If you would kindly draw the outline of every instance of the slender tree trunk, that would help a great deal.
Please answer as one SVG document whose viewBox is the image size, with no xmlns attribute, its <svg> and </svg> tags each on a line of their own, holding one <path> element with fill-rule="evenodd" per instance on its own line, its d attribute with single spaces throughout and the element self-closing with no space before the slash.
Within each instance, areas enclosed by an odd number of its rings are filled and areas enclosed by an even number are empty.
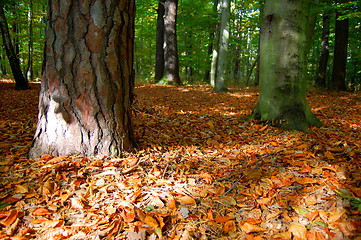
<svg viewBox="0 0 361 240">
<path fill-rule="evenodd" d="M 331 85 L 333 90 L 346 90 L 346 73 L 347 53 L 349 25 L 349 19 L 340 20 L 336 20 L 340 15 L 339 11 L 336 15 L 335 39 L 334 57 L 333 66 Z"/>
<path fill-rule="evenodd" d="M 165 25 L 164 27 L 165 4 L 165 0 L 159 0 L 158 5 L 157 14 L 157 20 L 156 41 L 156 56 L 155 77 L 155 82 L 158 82 L 163 78 L 164 74 L 165 63 L 164 54 L 164 31 Z"/>
<path fill-rule="evenodd" d="M 28 15 L 29 23 L 29 31 L 28 50 L 28 65 L 27 67 L 25 76 L 26 76 L 28 80 L 32 81 L 33 79 L 33 37 L 34 39 L 33 32 L 33 2 L 34 1 L 30 0 L 29 5 L 29 11 Z"/>
<path fill-rule="evenodd" d="M 216 35 L 215 33 L 217 32 L 218 24 L 219 23 L 217 23 L 212 24 L 212 25 L 209 38 L 208 53 L 209 58 L 207 58 L 207 64 L 209 67 L 210 68 L 206 70 L 204 76 L 204 81 L 205 83 L 210 82 L 211 74 L 212 63 L 213 58 L 211 58 L 213 52 L 215 47 Z M 218 10 L 218 0 L 213 0 L 213 11 L 215 15 L 216 17 L 218 13 L 217 8 Z M 211 85 L 214 86 L 214 85 L 215 84 Z"/>
<path fill-rule="evenodd" d="M 21 70 L 20 63 L 18 58 L 15 52 L 15 50 L 11 41 L 10 34 L 9 30 L 4 11 L 4 6 L 1 2 L 0 5 L 0 28 L 2 36 L 3 42 L 10 65 L 15 81 L 15 89 L 19 90 L 23 90 L 31 88 L 30 87 L 28 83 Z"/>
<path fill-rule="evenodd" d="M 40 93 L 38 124 L 29 156 L 33 158 L 37 158 L 45 154 L 56 156 L 62 155 L 105 156 L 120 156 L 125 151 L 132 151 L 135 145 L 131 123 L 131 105 L 133 97 L 134 79 L 133 63 L 135 0 L 85 0 L 81 1 L 73 0 L 49 0 L 46 40 L 46 65 Z"/>
<path fill-rule="evenodd" d="M 322 88 L 326 87 L 326 79 L 327 69 L 329 54 L 329 43 L 330 23 L 330 14 L 326 11 L 323 15 L 322 37 L 321 48 L 321 54 L 317 73 L 316 78 L 316 86 Z"/>
<path fill-rule="evenodd" d="M 227 87 L 225 85 L 225 80 L 227 72 L 227 65 L 228 61 L 227 61 L 229 39 L 230 34 L 229 30 L 230 8 L 230 0 L 222 0 L 221 3 L 221 18 L 220 37 L 219 54 L 218 59 L 217 70 L 217 74 L 215 86 L 213 90 L 213 92 L 223 92 L 228 91 Z"/>
<path fill-rule="evenodd" d="M 287 129 L 294 129 L 304 131 L 309 131 L 309 125 L 320 126 L 322 123 L 315 117 L 307 103 L 306 98 L 306 68 L 307 42 L 307 33 L 309 25 L 308 21 L 311 5 L 311 0 L 293 1 L 295 0 L 276 0 L 274 1 L 266 1 L 265 10 L 265 14 L 261 30 L 260 57 L 260 93 L 257 105 L 253 113 L 254 118 L 264 121 L 268 121 Z"/>
<path fill-rule="evenodd" d="M 178 47 L 177 44 L 177 32 L 176 28 L 177 16 L 178 0 L 166 0 L 165 5 L 165 17 L 164 21 L 165 27 L 165 40 L 166 44 L 165 49 L 165 70 L 168 82 L 175 85 L 180 85 L 182 84 L 179 73 Z"/>
</svg>

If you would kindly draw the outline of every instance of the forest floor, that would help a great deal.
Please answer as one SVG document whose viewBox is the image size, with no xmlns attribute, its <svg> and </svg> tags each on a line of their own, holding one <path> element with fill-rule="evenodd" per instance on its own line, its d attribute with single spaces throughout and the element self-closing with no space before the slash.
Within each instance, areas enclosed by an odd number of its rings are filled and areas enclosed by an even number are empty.
<svg viewBox="0 0 361 240">
<path fill-rule="evenodd" d="M 285 131 L 254 121 L 246 121 L 242 119 L 249 115 L 257 102 L 258 91 L 251 88 L 233 89 L 228 93 L 214 94 L 208 86 L 185 86 L 181 87 L 148 85 L 136 87 L 137 98 L 134 107 L 134 126 L 140 150 L 123 158 L 111 158 L 95 159 L 76 156 L 45 157 L 35 160 L 26 157 L 36 127 L 39 84 L 32 84 L 32 90 L 15 91 L 9 82 L 0 81 L 0 239 L 128 239 L 132 240 L 159 239 L 179 240 L 196 239 L 258 239 L 356 239 L 361 240 L 361 94 L 343 92 L 311 91 L 308 97 L 309 104 L 316 115 L 325 125 L 320 128 L 313 128 L 313 135 L 295 131 Z"/>
</svg>

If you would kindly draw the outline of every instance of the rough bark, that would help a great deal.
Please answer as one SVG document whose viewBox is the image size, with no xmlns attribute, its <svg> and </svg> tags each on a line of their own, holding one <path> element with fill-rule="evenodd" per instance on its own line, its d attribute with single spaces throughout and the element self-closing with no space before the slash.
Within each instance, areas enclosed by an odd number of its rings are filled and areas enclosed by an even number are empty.
<svg viewBox="0 0 361 240">
<path fill-rule="evenodd" d="M 120 156 L 125 151 L 132 151 L 135 145 L 131 123 L 131 104 L 133 97 L 133 58 L 135 0 L 86 0 L 82 1 L 70 0 L 50 0 L 48 6 L 48 12 L 46 38 L 46 64 L 40 93 L 38 122 L 34 139 L 29 155 L 33 158 L 37 158 L 45 154 L 50 154 L 54 156 L 64 155 L 103 156 Z"/>
<path fill-rule="evenodd" d="M 320 58 L 319 65 L 316 77 L 316 86 L 322 88 L 326 87 L 326 79 L 327 69 L 329 54 L 329 43 L 330 23 L 330 16 L 328 12 L 325 12 L 323 15 L 322 37 L 321 48 L 321 54 Z"/>
<path fill-rule="evenodd" d="M 31 88 L 30 87 L 27 80 L 24 76 L 21 70 L 20 63 L 19 59 L 18 58 L 13 45 L 11 41 L 10 34 L 4 11 L 4 6 L 1 2 L 0 5 L 0 28 L 5 49 L 10 65 L 15 81 L 15 89 L 19 90 L 23 90 Z"/>
<path fill-rule="evenodd" d="M 156 54 L 155 75 L 155 82 L 158 82 L 163 78 L 164 74 L 165 63 L 164 54 L 164 20 L 165 10 L 164 3 L 165 5 L 165 0 L 159 0 L 158 5 L 157 14 L 157 20 L 156 41 Z"/>
<path fill-rule="evenodd" d="M 177 14 L 178 0 L 166 0 L 165 5 L 165 17 L 164 21 L 165 27 L 165 44 L 166 42 L 165 51 L 165 70 L 168 82 L 168 83 L 176 85 L 180 85 L 182 84 L 179 73 L 178 47 L 177 44 L 177 29 L 176 31 Z"/>
<path fill-rule="evenodd" d="M 331 84 L 331 88 L 335 90 L 346 90 L 346 73 L 347 53 L 349 25 L 349 19 L 345 19 L 343 20 L 336 20 L 335 32 L 335 41 L 334 56 L 332 76 Z M 336 19 L 340 16 L 340 12 L 336 14 Z"/>
<path fill-rule="evenodd" d="M 266 1 L 265 8 L 265 13 L 261 29 L 260 52 L 260 93 L 257 105 L 253 113 L 254 118 L 264 121 L 268 121 L 287 129 L 294 129 L 304 131 L 309 131 L 309 125 L 320 126 L 321 122 L 315 117 L 307 103 L 306 98 L 306 62 L 308 21 L 311 4 L 311 0 L 302 0 L 298 1 L 288 0 L 277 0 L 275 1 Z"/>
<path fill-rule="evenodd" d="M 224 92 L 228 91 L 227 87 L 225 86 L 225 82 L 227 67 L 227 61 L 229 38 L 230 34 L 229 30 L 230 8 L 230 0 L 222 0 L 221 3 L 221 16 L 220 37 L 219 52 L 217 64 L 217 73 L 215 85 L 213 92 Z"/>
</svg>

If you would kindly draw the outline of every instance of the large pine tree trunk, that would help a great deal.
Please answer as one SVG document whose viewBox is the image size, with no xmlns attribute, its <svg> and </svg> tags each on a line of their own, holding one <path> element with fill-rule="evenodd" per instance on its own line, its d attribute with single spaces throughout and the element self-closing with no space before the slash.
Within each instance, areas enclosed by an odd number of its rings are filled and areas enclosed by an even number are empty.
<svg viewBox="0 0 361 240">
<path fill-rule="evenodd" d="M 346 73 L 347 53 L 349 25 L 349 19 L 345 19 L 343 20 L 336 20 L 335 33 L 335 41 L 334 56 L 332 76 L 331 84 L 331 88 L 335 90 L 346 90 Z M 342 15 L 338 12 L 335 17 L 337 18 Z"/>
<path fill-rule="evenodd" d="M 177 37 L 176 24 L 177 16 L 178 0 L 166 0 L 165 5 L 165 20 L 164 18 L 165 26 L 165 44 L 166 42 L 165 51 L 165 70 L 168 82 L 175 85 L 180 85 L 182 84 L 179 73 L 179 65 L 178 54 Z"/>
<path fill-rule="evenodd" d="M 163 78 L 164 74 L 165 63 L 164 54 L 164 26 L 165 4 L 165 0 L 159 0 L 158 4 L 157 15 L 158 13 L 157 20 L 156 41 L 156 55 L 155 76 L 155 82 L 158 82 Z"/>
<path fill-rule="evenodd" d="M 261 28 L 260 57 L 260 93 L 257 106 L 254 110 L 253 117 L 260 120 L 280 123 L 283 128 L 308 131 L 309 125 L 321 126 L 321 122 L 315 117 L 307 103 L 306 98 L 306 62 L 308 21 L 311 4 L 310 0 L 277 0 L 273 1 L 266 1 L 263 23 Z"/>
<path fill-rule="evenodd" d="M 47 24 L 46 63 L 44 77 L 42 83 L 40 95 L 38 124 L 29 156 L 33 158 L 37 158 L 45 154 L 50 154 L 54 156 L 63 155 L 106 156 L 119 156 L 124 151 L 131 151 L 135 145 L 133 137 L 131 122 L 131 104 L 133 96 L 133 57 L 135 0 L 86 0 L 82 1 L 70 0 L 49 0 L 49 6 Z"/>
<path fill-rule="evenodd" d="M 6 52 L 10 65 L 15 81 L 15 89 L 19 90 L 23 90 L 31 88 L 30 87 L 27 80 L 24 76 L 21 70 L 20 63 L 13 45 L 11 41 L 10 34 L 4 11 L 4 6 L 1 2 L 0 5 L 0 29 L 2 36 L 2 37 Z"/>
</svg>

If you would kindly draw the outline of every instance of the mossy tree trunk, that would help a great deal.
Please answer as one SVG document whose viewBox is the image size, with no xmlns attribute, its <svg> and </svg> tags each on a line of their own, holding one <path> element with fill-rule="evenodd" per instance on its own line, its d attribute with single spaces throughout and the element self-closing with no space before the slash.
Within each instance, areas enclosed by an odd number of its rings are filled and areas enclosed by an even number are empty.
<svg viewBox="0 0 361 240">
<path fill-rule="evenodd" d="M 70 0 L 50 0 L 47 20 L 46 65 L 40 93 L 38 122 L 34 139 L 29 155 L 33 158 L 37 158 L 45 154 L 50 154 L 54 156 L 64 155 L 103 156 L 119 156 L 125 151 L 132 151 L 135 145 L 131 122 L 131 104 L 133 96 L 133 53 L 135 4 L 135 0 L 86 0 L 82 1 Z"/>
<path fill-rule="evenodd" d="M 257 105 L 254 110 L 253 117 L 258 120 L 274 122 L 284 128 L 304 131 L 308 131 L 310 125 L 317 126 L 323 125 L 314 115 L 311 111 L 306 99 L 306 75 L 307 37 L 309 24 L 308 20 L 311 6 L 311 0 L 275 0 L 273 1 L 266 1 L 265 5 L 263 22 L 261 28 L 260 51 L 260 93 Z"/>
</svg>

